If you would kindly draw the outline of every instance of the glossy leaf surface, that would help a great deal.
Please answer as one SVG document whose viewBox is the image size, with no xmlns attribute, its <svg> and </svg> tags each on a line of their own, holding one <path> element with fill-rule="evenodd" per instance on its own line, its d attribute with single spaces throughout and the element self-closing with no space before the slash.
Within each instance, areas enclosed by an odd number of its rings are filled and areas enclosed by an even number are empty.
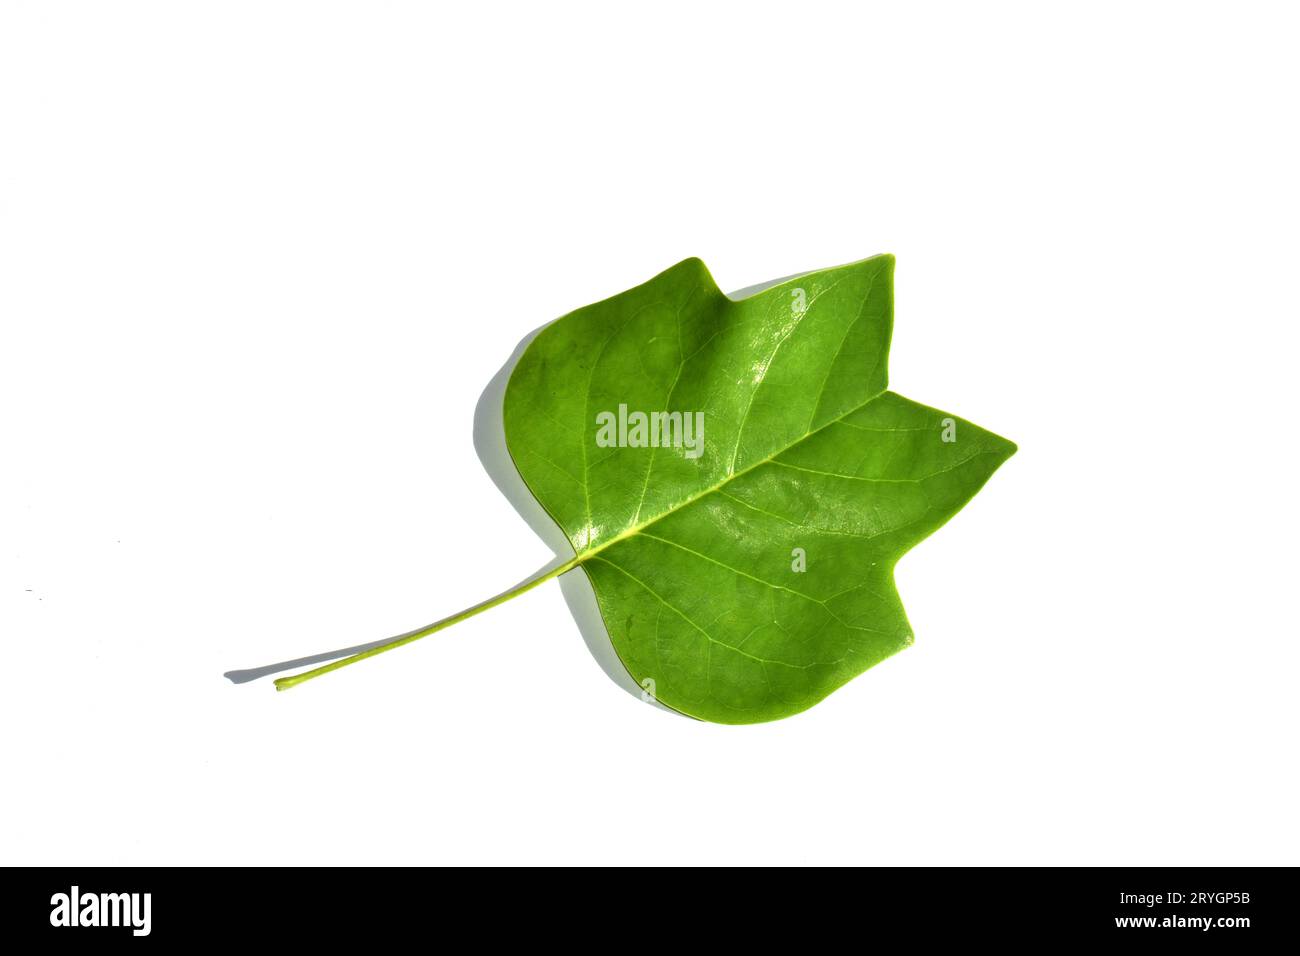
<svg viewBox="0 0 1300 956">
<path fill-rule="evenodd" d="M 504 409 L 507 448 L 532 493 L 564 531 L 593 587 L 614 648 L 633 677 L 665 704 L 690 716 L 731 724 L 770 720 L 797 713 L 913 640 L 893 579 L 896 560 L 960 509 L 1015 449 L 1012 443 L 953 416 L 918 404 L 885 390 L 893 307 L 893 257 L 882 256 L 792 279 L 738 302 L 724 296 L 700 260 L 688 259 L 637 288 L 569 314 L 542 330 L 522 355 L 506 389 Z M 636 427 L 634 413 L 680 413 L 681 421 L 702 421 L 703 440 L 661 417 L 657 448 Z M 632 417 L 613 446 L 600 424 Z"/>
</svg>

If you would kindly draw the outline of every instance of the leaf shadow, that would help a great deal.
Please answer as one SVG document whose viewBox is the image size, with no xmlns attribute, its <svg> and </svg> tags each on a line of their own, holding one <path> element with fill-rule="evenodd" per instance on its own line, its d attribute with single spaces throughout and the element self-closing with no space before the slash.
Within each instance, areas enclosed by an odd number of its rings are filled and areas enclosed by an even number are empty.
<svg viewBox="0 0 1300 956">
<path fill-rule="evenodd" d="M 494 484 L 539 538 L 555 553 L 552 560 L 502 594 L 544 575 L 573 558 L 574 552 L 569 540 L 528 489 L 511 458 L 505 441 L 503 409 L 504 396 L 511 374 L 529 344 L 550 322 L 527 333 L 489 382 L 476 403 L 472 438 L 477 456 Z M 618 656 L 604 624 L 594 591 L 586 574 L 576 569 L 559 577 L 560 589 L 590 653 L 609 678 L 619 687 L 669 713 L 678 713 L 645 696 Z M 414 631 L 330 651 L 251 668 L 231 670 L 222 674 L 234 684 L 246 683 L 284 671 L 325 663 L 391 643 L 416 632 Z M 733 300 L 742 299 L 805 273 L 801 272 L 750 286 L 728 295 Z"/>
</svg>

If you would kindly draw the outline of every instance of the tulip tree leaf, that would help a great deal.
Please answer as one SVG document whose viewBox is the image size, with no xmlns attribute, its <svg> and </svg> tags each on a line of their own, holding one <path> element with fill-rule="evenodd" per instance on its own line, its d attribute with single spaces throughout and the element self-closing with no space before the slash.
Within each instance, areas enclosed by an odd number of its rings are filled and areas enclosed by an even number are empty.
<svg viewBox="0 0 1300 956">
<path fill-rule="evenodd" d="M 881 256 L 791 279 L 739 302 L 723 295 L 699 259 L 688 259 L 636 288 L 571 313 L 543 329 L 522 355 L 505 390 L 504 423 L 508 449 L 526 485 L 571 541 L 577 566 L 589 577 L 613 646 L 629 673 L 667 706 L 697 718 L 726 723 L 767 721 L 800 712 L 913 640 L 893 579 L 897 559 L 955 514 L 1015 450 L 1013 443 L 952 416 L 887 391 L 887 361 L 893 314 L 893 256 Z M 638 428 L 638 411 L 657 424 Z"/>
</svg>

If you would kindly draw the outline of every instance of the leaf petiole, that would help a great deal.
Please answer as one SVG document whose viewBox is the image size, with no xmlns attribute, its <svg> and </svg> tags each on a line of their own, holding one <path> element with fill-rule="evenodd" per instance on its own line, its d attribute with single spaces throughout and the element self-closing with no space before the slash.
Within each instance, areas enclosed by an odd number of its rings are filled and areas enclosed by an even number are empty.
<svg viewBox="0 0 1300 956">
<path fill-rule="evenodd" d="M 286 690 L 311 679 L 418 640 L 500 605 L 524 593 L 577 567 L 582 562 L 582 557 L 575 557 L 569 561 L 543 574 L 478 604 L 379 646 L 360 652 L 348 657 L 298 674 L 276 679 L 274 683 L 277 691 Z"/>
</svg>

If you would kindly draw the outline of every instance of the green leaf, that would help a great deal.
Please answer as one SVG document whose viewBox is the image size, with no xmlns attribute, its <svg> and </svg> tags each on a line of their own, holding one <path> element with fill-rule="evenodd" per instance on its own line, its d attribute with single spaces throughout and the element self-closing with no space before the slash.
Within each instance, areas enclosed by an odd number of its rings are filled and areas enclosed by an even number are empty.
<svg viewBox="0 0 1300 956">
<path fill-rule="evenodd" d="M 897 559 L 961 508 L 1016 447 L 994 434 L 886 391 L 894 257 L 882 256 L 792 279 L 740 302 L 725 297 L 699 259 L 689 259 L 635 289 L 570 314 L 541 331 L 522 356 L 505 391 L 506 442 L 525 483 L 567 535 L 594 590 L 613 645 L 633 678 L 674 710 L 712 721 L 742 723 L 780 718 L 807 708 L 853 677 L 912 642 L 912 634 L 893 584 Z M 686 447 L 596 447 L 596 415 L 620 410 L 703 413 L 704 443 L 698 458 Z"/>
<path fill-rule="evenodd" d="M 887 360 L 893 313 L 893 256 L 881 256 L 791 279 L 738 302 L 723 295 L 699 259 L 688 259 L 634 289 L 571 313 L 546 327 L 523 352 L 506 388 L 503 414 L 507 448 L 527 487 L 567 536 L 575 555 L 563 565 L 504 594 L 390 643 L 276 683 L 280 689 L 435 632 L 578 567 L 590 579 L 610 640 L 630 675 L 664 704 L 693 717 L 725 723 L 762 722 L 798 713 L 913 640 L 893 579 L 894 565 L 905 552 L 953 516 L 1016 449 L 1012 443 L 963 420 L 887 392 Z"/>
</svg>

